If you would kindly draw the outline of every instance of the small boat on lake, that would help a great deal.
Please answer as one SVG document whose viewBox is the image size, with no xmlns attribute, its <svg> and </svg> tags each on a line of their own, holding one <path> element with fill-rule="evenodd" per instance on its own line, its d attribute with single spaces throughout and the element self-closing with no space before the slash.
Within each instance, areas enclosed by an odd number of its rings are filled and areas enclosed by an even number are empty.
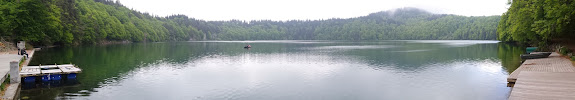
<svg viewBox="0 0 575 100">
<path fill-rule="evenodd" d="M 251 48 L 251 45 L 246 45 L 248 46 L 244 46 L 244 48 Z"/>
<path fill-rule="evenodd" d="M 546 58 L 552 53 L 550 52 L 533 52 L 529 54 L 522 54 L 519 56 L 523 59 L 535 59 L 542 58 Z"/>
<path fill-rule="evenodd" d="M 530 54 L 530 53 L 535 51 L 537 48 L 538 47 L 527 47 L 526 50 L 526 54 Z"/>
</svg>

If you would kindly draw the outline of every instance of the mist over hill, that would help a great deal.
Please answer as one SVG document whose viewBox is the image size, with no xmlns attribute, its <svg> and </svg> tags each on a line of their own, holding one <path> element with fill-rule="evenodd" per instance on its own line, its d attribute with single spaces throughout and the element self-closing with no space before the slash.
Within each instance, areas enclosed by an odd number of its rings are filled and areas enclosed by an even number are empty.
<svg viewBox="0 0 575 100">
<path fill-rule="evenodd" d="M 204 33 L 210 33 L 205 36 L 210 40 L 270 40 L 268 39 L 297 40 L 392 40 L 415 39 L 423 39 L 427 40 L 440 39 L 454 39 L 459 40 L 463 39 L 480 40 L 495 40 L 497 35 L 496 30 L 500 16 L 487 16 L 473 17 L 445 14 L 434 14 L 418 8 L 400 8 L 394 10 L 377 12 L 364 16 L 353 18 L 349 18 L 343 19 L 337 18 L 325 20 L 296 20 L 284 21 L 256 20 L 247 22 L 238 20 L 224 21 L 204 21 L 198 20 L 201 24 L 195 25 L 198 26 L 210 27 L 208 28 L 198 28 Z M 188 18 L 182 15 L 170 16 L 167 18 Z"/>
</svg>

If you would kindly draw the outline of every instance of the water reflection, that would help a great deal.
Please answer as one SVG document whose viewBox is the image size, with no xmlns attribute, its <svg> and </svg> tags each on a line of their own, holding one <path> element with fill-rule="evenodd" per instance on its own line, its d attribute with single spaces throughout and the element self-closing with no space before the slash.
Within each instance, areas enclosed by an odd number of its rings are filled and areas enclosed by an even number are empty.
<svg viewBox="0 0 575 100">
<path fill-rule="evenodd" d="M 265 42 L 250 42 L 255 47 L 249 50 L 241 48 L 245 43 L 244 42 L 190 42 L 168 43 L 131 44 L 115 45 L 55 48 L 38 51 L 34 58 L 32 64 L 71 62 L 83 68 L 85 72 L 78 75 L 79 85 L 75 87 L 55 88 L 23 91 L 21 95 L 36 99 L 48 98 L 63 99 L 179 99 L 442 99 L 480 99 L 485 100 L 506 99 L 509 91 L 505 81 L 509 69 L 508 65 L 515 65 L 511 61 L 515 46 L 504 44 L 478 42 L 464 47 L 440 46 L 444 44 L 403 41 L 365 42 L 319 41 L 307 41 L 303 43 Z M 46 90 L 59 92 L 45 93 Z M 327 49 L 308 49 L 310 48 L 329 48 Z"/>
<path fill-rule="evenodd" d="M 498 56 L 501 61 L 501 64 L 507 73 L 511 73 L 512 72 L 520 66 L 522 61 L 523 61 L 520 57 L 519 55 L 525 53 L 525 47 L 522 47 L 514 45 L 501 43 L 498 46 Z"/>
<path fill-rule="evenodd" d="M 45 88 L 52 88 L 67 87 L 71 87 L 76 86 L 80 84 L 78 80 L 76 79 L 67 79 L 65 80 L 58 80 L 42 82 L 23 82 L 22 85 L 22 90 L 38 89 Z"/>
</svg>

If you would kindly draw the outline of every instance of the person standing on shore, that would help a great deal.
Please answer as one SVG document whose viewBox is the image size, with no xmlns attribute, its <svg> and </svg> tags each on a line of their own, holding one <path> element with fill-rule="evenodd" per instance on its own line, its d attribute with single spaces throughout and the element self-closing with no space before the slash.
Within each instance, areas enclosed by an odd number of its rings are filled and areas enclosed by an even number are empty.
<svg viewBox="0 0 575 100">
<path fill-rule="evenodd" d="M 18 55 L 26 55 L 26 58 L 28 58 L 28 55 L 26 51 L 25 50 L 25 42 L 23 41 L 19 41 L 17 44 L 18 51 Z"/>
</svg>

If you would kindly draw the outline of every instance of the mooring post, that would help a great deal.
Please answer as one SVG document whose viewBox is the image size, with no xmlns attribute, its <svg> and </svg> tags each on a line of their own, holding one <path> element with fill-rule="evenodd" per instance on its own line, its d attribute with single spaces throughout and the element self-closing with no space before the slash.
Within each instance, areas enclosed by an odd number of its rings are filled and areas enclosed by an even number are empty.
<svg viewBox="0 0 575 100">
<path fill-rule="evenodd" d="M 19 67 L 19 61 L 13 61 L 11 62 L 10 63 L 10 72 L 9 70 L 10 78 L 10 83 L 20 83 Z"/>
</svg>

